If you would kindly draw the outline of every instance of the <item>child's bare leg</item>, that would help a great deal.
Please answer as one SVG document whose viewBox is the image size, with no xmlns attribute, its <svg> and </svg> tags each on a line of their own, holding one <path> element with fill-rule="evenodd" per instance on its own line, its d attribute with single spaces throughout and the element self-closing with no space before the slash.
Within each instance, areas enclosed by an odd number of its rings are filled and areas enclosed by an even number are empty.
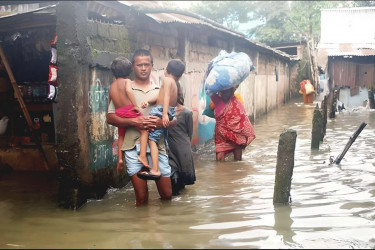
<svg viewBox="0 0 375 250">
<path fill-rule="evenodd" d="M 140 153 L 138 159 L 143 165 L 144 166 L 149 168 L 149 166 L 146 154 L 147 148 L 148 136 L 149 134 L 147 130 L 139 130 L 140 134 Z"/>
<path fill-rule="evenodd" d="M 117 170 L 118 172 L 122 172 L 124 169 L 123 154 L 121 149 L 123 144 L 124 138 L 124 136 L 119 136 L 118 141 L 118 159 Z"/>
<path fill-rule="evenodd" d="M 158 148 L 156 142 L 149 140 L 149 144 L 151 153 L 152 163 L 152 167 L 150 171 L 152 174 L 156 175 L 160 175 L 160 172 L 158 166 L 158 154 L 159 156 Z"/>
</svg>

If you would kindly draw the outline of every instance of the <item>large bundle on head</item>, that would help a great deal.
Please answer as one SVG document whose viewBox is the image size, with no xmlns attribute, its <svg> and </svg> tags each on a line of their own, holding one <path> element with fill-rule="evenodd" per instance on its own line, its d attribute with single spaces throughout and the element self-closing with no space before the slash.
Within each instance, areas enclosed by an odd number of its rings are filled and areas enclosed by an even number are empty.
<svg viewBox="0 0 375 250">
<path fill-rule="evenodd" d="M 206 94 L 210 96 L 215 93 L 224 90 L 237 86 L 249 75 L 250 71 L 254 69 L 254 67 L 250 58 L 246 53 L 240 52 L 234 52 L 228 53 L 222 49 L 217 57 L 210 61 L 204 79 L 204 85 Z"/>
</svg>

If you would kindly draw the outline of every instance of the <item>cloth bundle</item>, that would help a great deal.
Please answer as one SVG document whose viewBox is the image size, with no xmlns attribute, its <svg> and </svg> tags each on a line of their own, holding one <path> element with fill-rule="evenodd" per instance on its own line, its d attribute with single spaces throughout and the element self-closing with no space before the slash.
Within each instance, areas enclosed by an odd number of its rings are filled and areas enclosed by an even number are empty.
<svg viewBox="0 0 375 250">
<path fill-rule="evenodd" d="M 309 80 L 308 80 L 306 84 L 305 83 L 305 87 L 306 93 L 307 95 L 315 92 L 314 87 Z"/>
<path fill-rule="evenodd" d="M 239 85 L 249 75 L 250 71 L 254 69 L 254 67 L 250 58 L 246 53 L 240 52 L 234 52 L 228 53 L 223 49 L 219 54 L 219 55 L 209 62 L 207 70 L 204 79 L 204 85 L 206 94 L 209 96 L 220 91 L 235 87 Z"/>
<path fill-rule="evenodd" d="M 304 90 L 306 95 L 307 95 L 311 94 L 315 92 L 314 86 L 311 84 L 310 80 L 304 80 L 300 82 L 300 88 L 299 93 L 302 95 Z"/>
</svg>

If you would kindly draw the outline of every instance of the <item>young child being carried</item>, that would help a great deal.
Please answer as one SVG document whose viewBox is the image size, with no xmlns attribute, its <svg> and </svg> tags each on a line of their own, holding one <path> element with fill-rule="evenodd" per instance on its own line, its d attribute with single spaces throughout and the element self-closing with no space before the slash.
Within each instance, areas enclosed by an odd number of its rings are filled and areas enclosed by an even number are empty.
<svg viewBox="0 0 375 250">
<path fill-rule="evenodd" d="M 128 78 L 132 70 L 132 64 L 127 58 L 123 57 L 118 57 L 114 59 L 111 65 L 111 70 L 115 78 L 115 80 L 111 83 L 109 93 L 109 97 L 113 102 L 115 106 L 116 110 L 116 115 L 123 118 L 134 118 L 142 115 L 139 108 L 136 103 L 134 95 L 132 91 L 132 81 Z M 141 143 L 140 154 L 138 159 L 144 166 L 148 167 L 148 162 L 146 156 L 146 149 L 147 145 L 148 133 L 146 130 L 139 130 L 140 134 L 140 141 Z M 117 169 L 120 173 L 124 169 L 123 154 L 121 150 L 122 145 L 124 141 L 125 131 L 125 127 L 118 127 L 118 160 Z"/>
<path fill-rule="evenodd" d="M 153 116 L 157 116 L 161 118 L 163 123 L 164 128 L 152 131 L 148 135 L 150 151 L 151 151 L 152 167 L 149 171 L 142 171 L 137 174 L 138 178 L 149 180 L 158 180 L 160 177 L 160 173 L 158 165 L 158 148 L 157 144 L 161 137 L 161 134 L 164 133 L 164 137 L 166 149 L 168 149 L 168 144 L 167 140 L 168 136 L 168 130 L 165 128 L 169 126 L 170 121 L 174 118 L 176 114 L 178 90 L 179 88 L 179 80 L 185 70 L 185 63 L 179 59 L 173 59 L 168 62 L 167 68 L 164 71 L 164 76 L 160 90 L 157 99 L 142 103 L 142 108 L 144 108 L 151 104 L 156 103 L 155 107 L 151 108 L 150 115 Z M 142 146 L 142 140 L 141 143 L 141 148 Z"/>
</svg>

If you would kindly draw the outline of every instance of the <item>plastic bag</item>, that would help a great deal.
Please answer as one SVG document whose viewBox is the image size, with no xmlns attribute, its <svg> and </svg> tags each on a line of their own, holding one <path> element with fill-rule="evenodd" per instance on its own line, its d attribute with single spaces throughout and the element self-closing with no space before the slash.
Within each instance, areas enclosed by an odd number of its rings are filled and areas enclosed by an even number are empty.
<svg viewBox="0 0 375 250">
<path fill-rule="evenodd" d="M 314 87 L 311 83 L 312 82 L 308 81 L 307 82 L 305 85 L 305 90 L 307 95 L 308 95 L 315 92 Z"/>
<path fill-rule="evenodd" d="M 228 89 L 237 86 L 246 79 L 250 72 L 254 67 L 250 58 L 246 53 L 240 52 L 234 52 L 228 53 L 222 49 L 217 57 L 210 61 L 204 79 L 204 85 L 206 93 L 209 96 L 220 91 Z"/>
</svg>

